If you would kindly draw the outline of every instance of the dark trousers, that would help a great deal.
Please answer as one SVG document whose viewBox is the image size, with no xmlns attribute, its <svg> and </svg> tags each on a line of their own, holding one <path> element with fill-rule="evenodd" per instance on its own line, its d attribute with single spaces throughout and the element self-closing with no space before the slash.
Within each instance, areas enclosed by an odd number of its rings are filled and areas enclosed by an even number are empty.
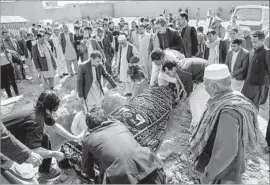
<svg viewBox="0 0 270 185">
<path fill-rule="evenodd" d="M 112 74 L 112 58 L 110 57 L 109 56 L 106 60 L 105 65 L 106 70 L 111 76 Z"/>
<path fill-rule="evenodd" d="M 142 180 L 137 184 L 166 184 L 166 175 L 163 169 L 163 168 L 159 169 L 158 169 L 154 171 L 143 179 L 144 180 Z"/>
<path fill-rule="evenodd" d="M 39 168 L 39 171 L 42 172 L 49 173 L 52 160 L 52 158 L 47 158 L 49 159 L 43 159 L 42 163 Z M 41 145 L 41 147 L 47 149 L 47 150 L 51 150 L 52 148 L 51 149 L 51 144 L 49 136 L 47 133 L 43 133 L 43 139 Z"/>
<path fill-rule="evenodd" d="M 269 119 L 266 133 L 266 141 L 269 147 L 270 147 L 270 117 Z"/>
<path fill-rule="evenodd" d="M 10 88 L 10 84 L 12 85 L 15 93 L 17 95 L 19 94 L 17 85 L 16 83 L 14 69 L 12 65 L 10 64 L 6 64 L 8 65 L 1 66 L 1 79 L 2 87 L 5 88 L 6 94 L 7 92 L 8 97 L 12 97 L 11 89 Z"/>
<path fill-rule="evenodd" d="M 16 67 L 17 69 L 15 71 L 16 75 L 16 79 L 19 80 L 26 79 L 25 68 L 24 70 L 23 63 L 19 63 L 19 65 L 18 63 Z"/>
</svg>

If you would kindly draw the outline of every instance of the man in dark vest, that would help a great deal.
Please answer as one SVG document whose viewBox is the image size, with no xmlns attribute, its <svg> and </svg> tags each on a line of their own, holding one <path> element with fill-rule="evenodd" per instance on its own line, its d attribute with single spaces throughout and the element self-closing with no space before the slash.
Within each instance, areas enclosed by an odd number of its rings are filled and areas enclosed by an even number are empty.
<svg viewBox="0 0 270 185">
<path fill-rule="evenodd" d="M 266 95 L 266 91 L 267 85 L 269 88 L 270 73 L 269 52 L 269 50 L 266 50 L 264 46 L 265 34 L 261 31 L 257 31 L 253 33 L 252 38 L 252 43 L 254 48 L 250 53 L 250 58 L 249 67 L 246 80 L 245 79 L 244 85 L 242 89 L 242 93 L 252 101 L 257 108 L 258 109 L 264 98 L 269 95 L 267 93 Z"/>
<path fill-rule="evenodd" d="M 116 59 L 116 67 L 117 73 L 121 82 L 125 83 L 125 96 L 132 96 L 132 92 L 134 92 L 135 84 L 135 82 L 133 82 L 128 74 L 129 64 L 131 57 L 136 56 L 138 56 L 138 52 L 135 46 L 129 43 L 128 43 L 126 34 L 123 33 L 119 35 L 118 39 L 119 43 L 119 47 Z"/>
<path fill-rule="evenodd" d="M 161 17 L 160 17 L 155 21 L 155 25 L 158 33 L 157 34 L 158 39 L 160 48 L 163 50 L 167 49 L 167 48 L 171 49 L 176 50 L 185 55 L 186 57 L 186 51 L 185 46 L 183 40 L 181 36 L 175 29 L 168 27 L 167 26 L 167 22 L 165 18 Z"/>
<path fill-rule="evenodd" d="M 195 57 L 198 51 L 198 44 L 197 33 L 195 27 L 191 26 L 188 25 L 189 17 L 188 19 L 188 14 L 184 12 L 180 12 L 178 21 L 179 25 L 179 33 L 180 33 L 184 43 L 186 51 L 186 58 Z"/>
</svg>

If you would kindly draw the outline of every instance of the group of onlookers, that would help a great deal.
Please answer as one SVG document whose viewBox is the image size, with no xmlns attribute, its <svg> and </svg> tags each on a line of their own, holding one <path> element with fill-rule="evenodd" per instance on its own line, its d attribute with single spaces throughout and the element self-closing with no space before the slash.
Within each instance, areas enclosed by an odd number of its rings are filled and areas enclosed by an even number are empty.
<svg viewBox="0 0 270 185">
<path fill-rule="evenodd" d="M 218 183 L 235 182 L 240 183 L 244 170 L 244 148 L 253 147 L 257 137 L 256 130 L 257 126 L 256 116 L 260 105 L 266 102 L 268 96 L 270 75 L 269 52 L 269 34 L 262 31 L 256 31 L 250 36 L 250 29 L 246 28 L 241 37 L 236 16 L 228 28 L 230 38 L 225 38 L 226 29 L 221 24 L 222 20 L 217 17 L 210 21 L 208 29 L 205 34 L 204 27 L 199 26 L 196 28 L 189 23 L 188 11 L 180 11 L 175 21 L 171 15 L 167 19 L 163 13 L 157 18 L 150 19 L 143 17 L 131 23 L 131 29 L 122 17 L 117 26 L 110 18 L 105 18 L 101 21 L 83 21 L 74 23 L 74 34 L 67 24 L 44 29 L 39 27 L 38 31 L 34 25 L 31 33 L 24 29 L 20 30 L 21 36 L 19 40 L 12 39 L 7 30 L 2 31 L 3 41 L 1 45 L 1 83 L 10 98 L 12 96 L 9 84 L 12 84 L 16 95 L 19 95 L 16 79 L 27 78 L 23 65 L 27 63 L 29 74 L 36 78 L 33 65 L 41 78 L 44 89 L 54 89 L 54 78 L 57 72 L 60 78 L 66 75 L 77 76 L 77 91 L 85 114 L 92 112 L 86 121 L 90 130 L 100 129 L 103 122 L 108 124 L 102 136 L 106 139 L 106 129 L 114 133 L 114 138 L 111 142 L 120 137 L 120 131 L 126 132 L 130 142 L 134 148 L 128 147 L 121 139 L 121 143 L 128 153 L 115 153 L 114 157 L 120 154 L 130 159 L 132 151 L 141 151 L 144 160 L 148 160 L 146 156 L 151 156 L 151 173 L 145 173 L 139 178 L 135 173 L 135 177 L 125 176 L 125 182 L 138 182 L 142 180 L 153 183 L 165 183 L 165 175 L 158 158 L 149 151 L 141 148 L 131 136 L 125 127 L 115 122 L 109 124 L 104 112 L 99 110 L 105 91 L 104 86 L 117 88 L 116 80 L 123 83 L 125 96 L 134 96 L 138 82 L 132 78 L 130 71 L 131 66 L 140 65 L 146 80 L 151 86 L 160 85 L 176 86 L 177 100 L 184 99 L 194 94 L 193 83 L 201 84 L 204 80 L 205 89 L 210 96 L 209 103 L 201 119 L 193 129 L 191 144 L 197 165 L 197 170 L 202 172 L 201 183 L 208 183 L 213 182 Z M 39 171 L 59 175 L 59 170 L 51 169 L 51 158 L 63 159 L 63 152 L 51 151 L 50 140 L 43 132 L 44 124 L 51 126 L 60 134 L 72 140 L 78 139 L 82 136 L 73 136 L 54 121 L 52 115 L 58 108 L 60 100 L 57 94 L 51 90 L 41 94 L 35 106 L 28 107 L 24 111 L 5 117 L 5 124 L 9 124 L 12 128 L 12 133 L 18 137 L 28 147 L 39 155 L 34 163 L 40 163 L 40 156 L 44 159 Z M 26 125 L 21 124 L 21 118 L 26 115 L 30 115 L 24 124 L 30 124 L 29 128 L 36 127 L 37 133 L 26 130 L 22 131 L 17 129 Z M 123 163 L 115 172 L 125 173 L 129 170 L 138 170 L 139 167 Z M 91 139 L 96 139 L 94 144 L 99 145 L 100 137 L 92 138 L 91 132 L 86 138 L 87 151 L 91 151 Z M 205 62 L 183 62 L 187 58 L 203 58 Z M 100 157 L 106 165 L 112 163 L 106 161 L 106 150 Z M 110 182 L 121 182 L 120 173 Z M 176 53 L 174 59 L 170 59 L 168 51 Z M 92 168 L 88 176 L 95 176 Z M 267 141 L 269 141 L 269 127 L 268 123 Z M 269 153 L 269 143 L 264 151 Z M 83 159 L 92 160 L 85 155 Z M 34 122 L 39 122 L 38 129 Z M 29 157 L 26 151 L 25 158 Z M 3 127 L 3 133 L 7 133 Z M 122 170 L 123 165 L 127 168 Z"/>
</svg>

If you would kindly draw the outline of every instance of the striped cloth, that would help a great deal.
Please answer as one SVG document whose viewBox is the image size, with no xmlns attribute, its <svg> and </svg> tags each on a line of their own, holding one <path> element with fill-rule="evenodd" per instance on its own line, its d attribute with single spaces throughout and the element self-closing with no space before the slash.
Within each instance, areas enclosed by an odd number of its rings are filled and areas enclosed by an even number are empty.
<svg viewBox="0 0 270 185">
<path fill-rule="evenodd" d="M 207 107 L 203 114 L 199 123 L 194 130 L 190 139 L 190 156 L 196 164 L 198 158 L 202 153 L 213 130 L 216 122 L 220 114 L 223 109 L 227 109 L 236 111 L 242 115 L 243 119 L 243 132 L 242 139 L 245 149 L 249 150 L 250 149 L 254 149 L 257 143 L 258 139 L 258 131 L 259 133 L 257 115 L 258 115 L 258 111 L 249 99 L 243 96 L 240 92 L 236 91 L 230 91 L 220 96 L 212 98 L 209 102 L 212 102 Z"/>
</svg>

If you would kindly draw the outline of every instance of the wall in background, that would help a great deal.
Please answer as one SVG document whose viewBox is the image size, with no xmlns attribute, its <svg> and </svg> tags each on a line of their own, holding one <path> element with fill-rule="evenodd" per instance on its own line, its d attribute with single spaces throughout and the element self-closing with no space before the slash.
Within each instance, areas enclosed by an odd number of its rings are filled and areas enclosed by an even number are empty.
<svg viewBox="0 0 270 185">
<path fill-rule="evenodd" d="M 24 1 L 22 2 L 18 1 L 16 2 L 1 2 L 1 15 L 12 16 L 21 16 L 27 19 L 32 23 L 42 19 L 65 20 L 70 20 L 74 21 L 76 18 L 80 18 L 83 16 L 89 16 L 94 19 L 101 18 L 106 16 L 113 17 L 139 17 L 144 16 L 155 17 L 162 13 L 164 7 L 167 11 L 167 13 L 177 14 L 177 12 L 180 7 L 183 9 L 188 8 L 190 17 L 193 18 L 195 17 L 196 10 L 199 6 L 201 10 L 201 19 L 205 18 L 208 8 L 216 10 L 220 7 L 222 7 L 223 11 L 222 19 L 227 20 L 229 19 L 229 12 L 232 6 L 255 4 L 259 5 L 264 4 L 270 5 L 268 1 L 128 1 L 123 1 L 112 3 L 102 3 L 80 4 L 70 4 L 62 8 L 44 9 L 41 1 Z"/>
<path fill-rule="evenodd" d="M 42 1 L 26 1 L 20 2 L 22 1 L 19 1 L 15 2 L 1 2 L 0 5 L 1 15 L 4 16 L 20 16 L 28 20 L 32 23 L 33 22 L 37 22 L 38 20 L 47 19 L 49 18 L 43 7 Z"/>
</svg>

